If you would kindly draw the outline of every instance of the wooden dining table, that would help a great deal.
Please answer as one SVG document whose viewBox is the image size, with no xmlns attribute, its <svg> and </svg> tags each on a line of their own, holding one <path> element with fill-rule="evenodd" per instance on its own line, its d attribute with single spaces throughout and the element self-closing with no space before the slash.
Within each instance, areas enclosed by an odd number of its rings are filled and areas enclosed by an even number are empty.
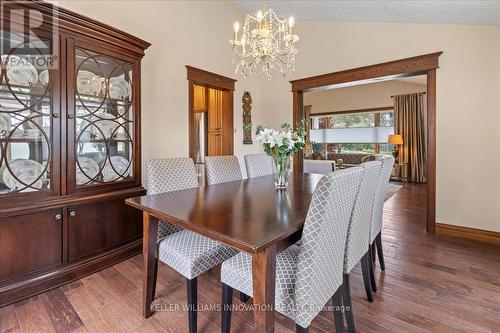
<svg viewBox="0 0 500 333">
<path fill-rule="evenodd" d="M 156 256 L 158 223 L 163 220 L 200 234 L 243 252 L 249 253 L 252 257 L 253 295 L 255 326 L 256 332 L 274 332 L 275 273 L 277 252 L 299 240 L 314 188 L 323 175 L 317 174 L 290 175 L 288 190 L 276 190 L 272 176 L 267 176 L 177 191 L 126 199 L 126 204 L 143 211 L 143 255 L 144 259 L 143 278 L 143 314 L 146 318 L 152 315 L 155 256 Z"/>
</svg>

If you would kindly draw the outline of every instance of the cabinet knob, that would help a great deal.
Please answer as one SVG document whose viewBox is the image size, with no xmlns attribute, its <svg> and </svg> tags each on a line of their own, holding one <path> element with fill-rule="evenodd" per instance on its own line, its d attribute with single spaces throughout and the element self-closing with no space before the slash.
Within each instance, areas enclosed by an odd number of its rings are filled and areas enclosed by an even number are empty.
<svg viewBox="0 0 500 333">
<path fill-rule="evenodd" d="M 53 117 L 55 118 L 59 118 L 60 117 L 60 113 L 53 113 Z"/>
<path fill-rule="evenodd" d="M 54 217 L 56 221 L 58 221 L 62 220 L 62 215 L 60 214 L 56 214 Z"/>
<path fill-rule="evenodd" d="M 70 211 L 69 215 L 72 217 L 75 217 L 77 215 L 76 211 Z"/>
<path fill-rule="evenodd" d="M 74 114 L 69 114 L 67 115 L 68 119 L 72 119 L 76 117 L 75 116 Z"/>
</svg>

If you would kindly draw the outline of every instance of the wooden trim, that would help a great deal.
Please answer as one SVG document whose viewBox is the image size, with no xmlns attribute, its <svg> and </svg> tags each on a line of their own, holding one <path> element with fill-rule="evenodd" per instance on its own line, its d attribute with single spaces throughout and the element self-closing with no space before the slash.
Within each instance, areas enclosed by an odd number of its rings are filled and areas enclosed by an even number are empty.
<svg viewBox="0 0 500 333">
<path fill-rule="evenodd" d="M 40 12 L 45 15 L 52 16 L 55 18 L 55 24 L 59 30 L 63 30 L 80 35 L 84 35 L 96 40 L 104 41 L 112 44 L 120 48 L 124 48 L 140 56 L 144 56 L 144 50 L 148 48 L 151 44 L 143 40 L 132 35 L 86 16 L 80 14 L 44 1 L 24 1 L 21 5 Z"/>
<path fill-rule="evenodd" d="M 303 91 L 293 91 L 293 123 L 296 124 L 304 118 L 303 95 Z M 293 170 L 294 174 L 303 174 L 303 158 L 304 154 L 302 150 L 299 150 L 297 153 L 293 154 Z"/>
<path fill-rule="evenodd" d="M 292 85 L 292 91 L 296 91 L 300 90 L 305 91 L 316 88 L 342 83 L 369 79 L 379 77 L 402 74 L 423 74 L 430 70 L 439 68 L 438 63 L 438 59 L 442 52 L 438 52 L 429 54 L 408 58 L 367 66 L 331 73 L 311 77 L 290 81 Z"/>
<path fill-rule="evenodd" d="M 61 266 L 47 272 L 39 273 L 28 279 L 23 279 L 17 283 L 11 283 L 0 287 L 0 307 L 13 303 L 20 300 L 46 291 L 59 286 L 79 279 L 82 277 L 93 273 L 115 264 L 140 253 L 142 249 L 142 238 L 131 242 L 108 251 L 98 256 L 85 260 L 80 260 L 77 262 Z"/>
<path fill-rule="evenodd" d="M 189 156 L 194 160 L 195 140 L 194 115 L 194 86 L 196 85 L 214 89 L 221 90 L 228 93 L 229 119 L 229 123 L 228 125 L 223 124 L 224 128 L 228 130 L 228 140 L 230 143 L 228 154 L 233 156 L 234 152 L 234 97 L 235 83 L 237 80 L 214 73 L 186 65 L 188 86 L 188 135 L 189 139 L 188 143 L 189 147 Z M 209 108 L 208 97 L 208 89 L 206 89 L 207 99 L 206 103 Z"/>
<path fill-rule="evenodd" d="M 100 193 L 96 190 L 88 193 L 79 193 L 74 195 L 68 196 L 54 197 L 48 200 L 32 202 L 32 203 L 20 206 L 19 205 L 0 209 L 0 219 L 33 213 L 40 211 L 44 211 L 62 208 L 72 205 L 78 205 L 119 198 L 127 198 L 137 196 L 146 195 L 146 190 L 142 187 L 135 187 L 114 191 L 112 191 L 108 188 L 100 189 Z"/>
<path fill-rule="evenodd" d="M 496 232 L 478 229 L 459 226 L 440 223 L 436 223 L 436 227 L 435 229 L 437 234 L 442 235 L 472 240 L 493 244 L 500 245 L 500 232 Z"/>
<path fill-rule="evenodd" d="M 214 73 L 186 65 L 187 73 L 187 79 L 194 82 L 196 84 L 222 89 L 234 91 L 235 89 L 235 83 L 237 80 Z"/>
<path fill-rule="evenodd" d="M 427 72 L 427 168 L 426 172 L 427 182 L 427 209 L 426 228 L 427 232 L 434 233 L 435 231 L 436 217 L 436 70 L 434 69 Z"/>
<path fill-rule="evenodd" d="M 427 75 L 427 188 L 427 211 L 426 226 L 427 232 L 435 233 L 436 197 L 436 69 L 439 68 L 439 56 L 444 52 L 437 52 L 429 54 L 373 65 L 362 67 L 296 80 L 290 81 L 292 85 L 293 101 L 293 118 L 294 124 L 304 118 L 303 109 L 303 93 L 308 90 L 345 82 L 366 80 L 378 77 L 385 77 L 393 75 L 408 76 L 423 75 Z M 294 155 L 294 163 L 293 167 L 295 172 L 299 173 L 303 173 L 303 151 Z"/>
<path fill-rule="evenodd" d="M 374 112 L 378 112 L 392 110 L 395 108 L 392 106 L 386 106 L 384 107 L 366 108 L 362 109 L 342 110 L 338 111 L 334 111 L 318 113 L 314 113 L 310 114 L 311 117 L 324 116 L 333 115 L 352 114 L 359 113 Z"/>
</svg>

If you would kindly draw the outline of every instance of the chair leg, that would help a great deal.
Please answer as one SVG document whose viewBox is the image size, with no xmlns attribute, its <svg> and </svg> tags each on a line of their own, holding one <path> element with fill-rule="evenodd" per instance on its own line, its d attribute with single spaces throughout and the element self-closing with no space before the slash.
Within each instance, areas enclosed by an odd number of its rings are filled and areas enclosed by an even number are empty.
<svg viewBox="0 0 500 333">
<path fill-rule="evenodd" d="M 374 240 L 370 245 L 371 253 L 372 262 L 375 263 L 376 261 L 376 245 Z"/>
<path fill-rule="evenodd" d="M 187 289 L 188 307 L 189 329 L 189 333 L 196 333 L 197 329 L 197 277 L 192 279 L 187 279 Z"/>
<path fill-rule="evenodd" d="M 370 251 L 369 251 L 362 257 L 361 261 L 361 265 L 364 284 L 367 297 L 367 298 L 369 302 L 373 302 L 372 292 L 371 287 L 370 268 L 371 262 L 368 262 L 371 260 L 370 255 Z"/>
<path fill-rule="evenodd" d="M 228 333 L 230 332 L 231 320 L 231 312 L 233 293 L 233 289 L 229 286 L 223 283 L 222 284 L 222 307 L 221 328 L 221 332 L 224 333 Z M 242 293 L 240 291 L 240 297 Z"/>
<path fill-rule="evenodd" d="M 381 269 L 384 271 L 385 271 L 385 263 L 384 258 L 382 245 L 381 232 L 376 236 L 375 241 L 377 249 L 377 252 Z"/>
<path fill-rule="evenodd" d="M 250 298 L 249 296 L 241 292 L 239 294 L 239 298 L 241 302 L 246 303 L 247 303 Z"/>
<path fill-rule="evenodd" d="M 342 287 L 339 287 L 339 288 L 335 293 L 332 298 L 333 313 L 335 326 L 335 332 L 339 333 L 344 331 L 343 330 L 344 326 L 343 321 L 343 315 L 341 310 L 342 304 L 342 300 L 341 291 Z"/>
<path fill-rule="evenodd" d="M 343 276 L 342 293 L 343 304 L 344 304 L 349 333 L 356 333 L 352 306 L 350 288 L 349 274 L 344 274 Z"/>
<path fill-rule="evenodd" d="M 296 333 L 307 333 L 309 332 L 309 328 L 304 328 L 301 326 L 297 324 L 296 325 Z"/>
<path fill-rule="evenodd" d="M 370 251 L 368 251 L 369 259 L 367 260 L 368 264 L 371 287 L 371 288 L 373 292 L 377 292 L 377 288 L 376 281 L 374 273 L 374 265 L 376 265 L 372 262 L 371 255 L 372 257 L 372 252 Z"/>
<path fill-rule="evenodd" d="M 154 269 L 154 282 L 152 292 L 153 300 L 155 299 L 155 295 L 157 282 L 158 268 L 159 261 L 158 257 L 156 257 Z"/>
</svg>

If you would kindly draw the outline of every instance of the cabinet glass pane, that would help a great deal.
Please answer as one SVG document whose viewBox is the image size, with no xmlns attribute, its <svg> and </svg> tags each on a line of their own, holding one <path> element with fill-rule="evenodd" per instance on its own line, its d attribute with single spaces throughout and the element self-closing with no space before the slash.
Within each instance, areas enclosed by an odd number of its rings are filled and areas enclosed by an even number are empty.
<svg viewBox="0 0 500 333">
<path fill-rule="evenodd" d="M 121 181 L 131 179 L 133 175 L 133 142 L 134 132 L 132 100 L 132 64 L 90 51 L 78 48 L 75 52 L 76 60 L 75 109 L 76 180 L 77 186 Z"/>
<path fill-rule="evenodd" d="M 0 31 L 1 36 L 5 37 L 9 41 L 2 40 L 3 45 L 10 45 L 10 48 L 5 48 L 1 56 L 0 97 L 0 195 L 15 192 L 28 192 L 49 190 L 51 178 L 50 170 L 51 156 L 51 84 L 49 66 L 43 59 L 42 53 L 36 53 L 41 43 L 50 43 L 46 41 L 37 41 L 37 45 L 28 44 L 30 39 L 20 34 Z M 32 52 L 26 52 L 27 48 Z"/>
</svg>

